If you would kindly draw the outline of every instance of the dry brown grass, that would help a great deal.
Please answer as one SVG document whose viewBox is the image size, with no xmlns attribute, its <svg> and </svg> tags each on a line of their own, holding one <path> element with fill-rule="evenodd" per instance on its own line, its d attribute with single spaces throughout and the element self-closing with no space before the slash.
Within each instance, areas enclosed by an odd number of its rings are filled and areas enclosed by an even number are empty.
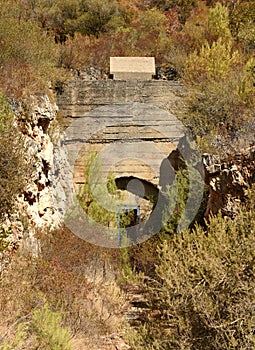
<svg viewBox="0 0 255 350">
<path fill-rule="evenodd" d="M 61 313 L 64 326 L 69 328 L 73 337 L 72 342 L 74 349 L 111 349 L 109 334 L 118 334 L 118 330 L 123 321 L 123 310 L 125 306 L 125 296 L 116 283 L 116 276 L 119 259 L 118 251 L 101 249 L 82 241 L 67 230 L 63 229 L 47 235 L 40 234 L 41 240 L 41 253 L 39 257 L 33 257 L 29 254 L 19 252 L 14 255 L 8 269 L 2 273 L 0 284 L 0 311 L 1 315 L 0 324 L 2 337 L 0 344 L 5 340 L 11 340 L 15 338 L 18 324 L 25 322 L 30 323 L 34 311 L 47 303 L 51 310 Z M 33 334 L 28 334 L 22 349 L 34 349 L 32 342 Z M 105 342 L 110 346 L 107 348 Z"/>
</svg>

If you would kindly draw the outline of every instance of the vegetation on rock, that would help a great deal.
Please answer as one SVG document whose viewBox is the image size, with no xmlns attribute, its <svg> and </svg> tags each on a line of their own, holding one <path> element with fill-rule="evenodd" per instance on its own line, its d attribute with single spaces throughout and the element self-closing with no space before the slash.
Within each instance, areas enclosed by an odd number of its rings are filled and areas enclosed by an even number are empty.
<svg viewBox="0 0 255 350">
<path fill-rule="evenodd" d="M 240 209 L 239 215 L 233 220 L 221 216 L 211 217 L 206 229 L 198 225 L 193 230 L 161 237 L 162 243 L 158 241 L 151 246 L 149 242 L 145 243 L 151 252 L 153 273 L 140 275 L 141 290 L 145 290 L 144 295 L 147 306 L 140 327 L 130 331 L 128 336 L 132 349 L 211 349 L 249 349 L 254 347 L 254 283 L 255 279 L 254 260 L 254 188 L 246 207 Z M 153 249 L 157 250 L 157 256 L 153 255 Z M 144 259 L 142 254 L 139 259 Z"/>
<path fill-rule="evenodd" d="M 11 106 L 3 95 L 0 95 L 0 199 L 1 197 L 0 206 L 0 225 L 4 220 L 7 214 L 11 214 L 17 200 L 16 196 L 22 193 L 31 173 L 30 168 L 26 159 L 26 154 L 25 150 L 24 139 L 17 126 L 15 125 L 13 112 L 11 110 Z"/>
<path fill-rule="evenodd" d="M 182 81 L 189 87 L 191 98 L 187 102 L 189 107 L 186 115 L 181 117 L 186 124 L 199 139 L 203 149 L 208 149 L 208 143 L 215 145 L 220 150 L 223 145 L 217 145 L 216 134 L 230 133 L 235 145 L 238 138 L 238 130 L 247 128 L 246 121 L 252 118 L 251 111 L 254 101 L 254 1 L 146 1 L 141 0 L 133 2 L 126 0 L 103 1 L 99 0 L 87 1 L 69 0 L 53 2 L 49 0 L 37 1 L 26 0 L 18 3 L 12 0 L 1 2 L 0 26 L 1 30 L 1 50 L 0 59 L 1 65 L 0 88 L 2 92 L 10 97 L 20 97 L 29 96 L 30 92 L 41 92 L 55 86 L 65 76 L 64 71 L 94 67 L 109 72 L 109 56 L 155 56 L 157 65 L 174 69 Z M 219 98 L 215 109 L 215 99 L 224 89 L 226 98 Z M 200 131 L 202 119 L 205 127 Z M 197 125 L 193 121 L 195 116 L 198 121 Z M 203 99 L 207 105 L 203 106 Z"/>
<path fill-rule="evenodd" d="M 0 271 L 1 350 L 20 349 L 68 350 L 75 347 L 75 340 L 82 338 L 82 344 L 75 348 L 103 349 L 102 337 L 119 332 L 133 350 L 166 350 L 223 350 L 228 349 L 249 350 L 255 347 L 254 301 L 255 261 L 254 233 L 255 215 L 254 189 L 247 193 L 247 199 L 234 219 L 224 218 L 220 214 L 201 226 L 197 223 L 193 228 L 177 234 L 176 228 L 187 197 L 188 175 L 183 171 L 178 176 L 178 196 L 175 208 L 169 207 L 167 211 L 174 212 L 170 220 L 165 220 L 163 230 L 146 242 L 121 251 L 101 249 L 84 242 L 64 229 L 39 234 L 40 251 L 36 257 L 23 250 L 11 256 L 7 271 Z M 0 0 L 0 251 L 6 250 L 9 228 L 4 225 L 5 219 L 13 213 L 18 196 L 22 195 L 30 173 L 21 128 L 14 115 L 16 103 L 26 100 L 33 94 L 49 93 L 54 95 L 54 88 L 71 72 L 93 67 L 109 73 L 109 56 L 155 56 L 157 66 L 173 69 L 177 78 L 188 88 L 186 109 L 178 116 L 195 136 L 201 151 L 208 151 L 227 156 L 254 141 L 255 69 L 255 0 L 174 0 L 111 0 L 39 0 Z M 98 205 L 90 187 L 86 183 L 80 195 L 85 209 L 92 218 L 107 225 L 117 218 Z M 136 324 L 129 319 L 129 326 L 122 321 L 127 306 L 124 292 L 128 293 L 132 288 L 140 291 L 146 309 Z M 117 194 L 114 182 L 111 178 L 107 189 L 113 194 Z M 99 235 L 89 224 L 87 230 Z"/>
</svg>

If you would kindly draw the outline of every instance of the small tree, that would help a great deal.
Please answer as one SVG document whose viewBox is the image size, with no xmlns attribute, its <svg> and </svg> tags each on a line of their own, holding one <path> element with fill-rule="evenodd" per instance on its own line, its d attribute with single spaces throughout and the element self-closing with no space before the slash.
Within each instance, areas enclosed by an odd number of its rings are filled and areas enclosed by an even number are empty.
<svg viewBox="0 0 255 350">
<path fill-rule="evenodd" d="M 207 80 L 211 81 L 214 80 L 222 80 L 227 78 L 227 75 L 232 67 L 236 65 L 240 62 L 241 58 L 240 54 L 237 50 L 233 50 L 233 45 L 231 41 L 226 41 L 221 38 L 214 42 L 210 45 L 208 41 L 203 45 L 200 51 L 196 51 L 190 54 L 186 62 L 185 71 L 185 80 L 189 83 L 196 83 L 201 82 Z"/>
<path fill-rule="evenodd" d="M 229 23 L 229 18 L 228 9 L 220 4 L 221 3 L 217 3 L 216 6 L 209 11 L 208 26 L 208 33 L 215 38 L 217 38 L 221 37 L 227 40 L 231 38 L 231 35 Z"/>
</svg>

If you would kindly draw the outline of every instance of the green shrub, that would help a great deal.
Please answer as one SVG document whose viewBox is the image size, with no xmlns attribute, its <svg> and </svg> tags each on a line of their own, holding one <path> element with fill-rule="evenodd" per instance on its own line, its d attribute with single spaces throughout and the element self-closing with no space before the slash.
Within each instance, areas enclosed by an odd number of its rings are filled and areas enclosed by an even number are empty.
<svg viewBox="0 0 255 350">
<path fill-rule="evenodd" d="M 183 122 L 191 131 L 198 143 L 202 152 L 220 153 L 224 156 L 228 153 L 238 151 L 238 146 L 239 142 L 243 142 L 244 147 L 248 147 L 252 141 L 253 135 L 247 135 L 246 130 L 250 128 L 249 124 L 253 119 L 252 105 L 254 104 L 254 91 L 253 84 L 254 80 L 253 73 L 253 58 L 237 71 L 230 71 L 225 78 L 217 81 L 213 80 L 208 80 L 191 88 L 187 97 L 187 110 L 179 114 L 179 117 Z"/>
<path fill-rule="evenodd" d="M 132 333 L 131 342 L 133 349 L 167 349 L 176 350 L 180 349 L 191 350 L 220 350 L 239 349 L 246 350 L 253 349 L 255 345 L 254 331 L 255 327 L 254 293 L 255 289 L 255 242 L 254 238 L 255 216 L 255 192 L 253 191 L 247 207 L 240 211 L 239 216 L 232 220 L 219 215 L 210 219 L 207 229 L 197 226 L 194 230 L 172 235 L 158 247 L 158 262 L 156 268 L 156 278 L 148 281 L 146 289 L 150 291 L 147 296 L 151 311 L 146 320 L 136 335 Z"/>
<path fill-rule="evenodd" d="M 22 321 L 19 324 L 13 341 L 6 341 L 0 346 L 0 350 L 11 350 L 20 349 L 20 346 L 24 346 L 25 342 L 29 335 L 35 336 L 35 339 L 33 339 L 33 347 L 31 348 L 29 345 L 29 349 L 38 349 L 39 348 L 45 350 L 71 350 L 71 345 L 70 341 L 71 337 L 70 333 L 68 329 L 61 326 L 61 316 L 58 312 L 54 312 L 49 309 L 48 305 L 44 305 L 44 306 L 34 311 L 31 320 L 26 322 Z"/>
<path fill-rule="evenodd" d="M 121 194 L 116 185 L 114 174 L 110 173 L 106 182 L 106 184 L 102 177 L 101 161 L 100 157 L 96 152 L 92 152 L 89 157 L 84 160 L 84 185 L 82 185 L 78 194 L 78 199 L 82 207 L 88 216 L 88 218 L 92 221 L 100 223 L 106 227 L 117 227 L 116 206 L 118 200 L 121 200 Z"/>
<path fill-rule="evenodd" d="M 194 135 L 199 137 L 198 141 L 203 152 L 214 152 L 221 153 L 225 156 L 227 152 L 236 151 L 240 144 L 244 147 L 248 147 L 250 143 L 254 141 L 250 134 L 247 138 L 245 130 L 249 129 L 253 119 L 252 107 L 254 103 L 254 58 L 250 55 L 245 54 L 240 45 L 238 45 L 232 36 L 230 30 L 230 22 L 227 8 L 218 3 L 214 8 L 209 9 L 208 22 L 204 34 L 206 41 L 202 40 L 200 46 L 193 51 L 189 50 L 188 56 L 184 65 L 184 80 L 190 88 L 189 100 L 187 102 L 188 109 L 186 114 L 183 118 L 184 123 L 191 129 Z"/>
<path fill-rule="evenodd" d="M 195 83 L 203 81 L 207 79 L 210 80 L 220 80 L 226 78 L 228 73 L 231 68 L 239 63 L 241 59 L 239 52 L 237 50 L 233 50 L 233 44 L 230 40 L 225 41 L 221 37 L 210 45 L 208 41 L 202 46 L 200 52 L 196 51 L 190 54 L 186 62 L 185 72 L 184 72 L 186 81 L 190 83 Z"/>
<path fill-rule="evenodd" d="M 56 67 L 58 64 L 58 48 L 52 36 L 41 28 L 34 20 L 27 20 L 23 19 L 13 12 L 12 6 L 17 7 L 12 1 L 0 1 L 1 8 L 0 19 L 1 40 L 0 45 L 1 49 L 0 54 L 1 73 L 0 78 L 0 90 L 10 97 L 18 98 L 30 96 L 31 92 L 33 93 L 50 92 L 49 87 L 50 81 L 53 84 L 60 79 L 61 75 Z"/>
<path fill-rule="evenodd" d="M 208 30 L 209 34 L 217 38 L 217 37 L 221 37 L 227 39 L 231 38 L 230 26 L 229 21 L 228 9 L 220 4 L 221 3 L 217 3 L 216 6 L 209 11 L 208 24 Z"/>
<path fill-rule="evenodd" d="M 39 343 L 39 347 L 43 349 L 54 350 L 71 350 L 71 345 L 70 341 L 71 337 L 70 332 L 68 329 L 61 326 L 61 316 L 59 313 L 51 311 L 47 305 L 45 305 L 37 310 L 33 312 L 33 315 L 31 324 L 36 335 Z"/>
<path fill-rule="evenodd" d="M 15 337 L 13 341 L 6 341 L 2 344 L 0 346 L 0 350 L 13 350 L 18 348 L 20 344 L 22 344 L 25 339 L 26 339 L 27 335 L 27 328 L 28 328 L 26 323 L 20 323 L 17 328 L 17 329 Z"/>
</svg>

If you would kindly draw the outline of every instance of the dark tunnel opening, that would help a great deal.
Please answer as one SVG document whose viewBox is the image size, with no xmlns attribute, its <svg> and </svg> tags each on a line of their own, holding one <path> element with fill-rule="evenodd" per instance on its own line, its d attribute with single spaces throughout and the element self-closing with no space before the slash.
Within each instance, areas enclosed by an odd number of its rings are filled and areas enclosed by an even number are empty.
<svg viewBox="0 0 255 350">
<path fill-rule="evenodd" d="M 131 176 L 129 177 L 124 177 L 116 178 L 115 181 L 116 185 L 119 190 L 126 190 L 131 193 L 145 199 L 150 201 L 154 204 L 157 203 L 159 191 L 156 185 L 153 184 L 146 180 L 139 178 Z"/>
</svg>

